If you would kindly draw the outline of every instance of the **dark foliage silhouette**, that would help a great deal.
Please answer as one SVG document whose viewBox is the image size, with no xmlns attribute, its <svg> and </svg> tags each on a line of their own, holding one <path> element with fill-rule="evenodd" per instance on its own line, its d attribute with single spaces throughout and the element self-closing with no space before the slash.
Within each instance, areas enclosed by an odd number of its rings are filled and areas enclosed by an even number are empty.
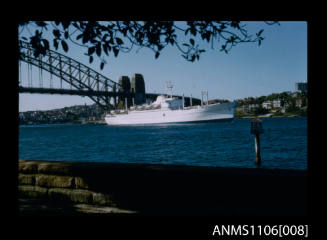
<svg viewBox="0 0 327 240">
<path fill-rule="evenodd" d="M 20 32 L 23 32 L 24 27 L 28 29 L 29 36 L 23 36 L 19 33 L 19 39 L 29 42 L 33 46 L 35 58 L 49 50 L 51 43 L 56 50 L 61 47 L 65 52 L 69 52 L 69 42 L 85 48 L 85 53 L 89 58 L 89 62 L 92 63 L 95 55 L 101 59 L 100 67 L 102 70 L 106 62 L 103 56 L 118 56 L 120 52 L 128 53 L 135 47 L 151 49 L 154 53 L 155 60 L 159 57 L 162 50 L 169 45 L 175 47 L 181 52 L 181 56 L 188 61 L 194 62 L 195 60 L 199 60 L 201 53 L 205 52 L 205 49 L 201 49 L 196 38 L 200 36 L 202 42 L 210 43 L 212 49 L 216 48 L 223 52 L 228 53 L 235 46 L 241 43 L 256 43 L 260 46 L 264 38 L 262 34 L 265 29 L 261 29 L 254 34 L 248 32 L 246 24 L 239 21 L 186 21 L 182 27 L 176 21 L 97 21 L 56 21 L 52 22 L 38 21 L 20 21 L 19 26 Z M 52 30 L 52 39 L 48 39 L 43 36 L 43 32 Z M 184 33 L 185 39 L 180 39 L 177 34 L 178 31 Z M 268 25 L 279 24 L 278 22 L 264 22 Z M 32 25 L 35 29 L 33 34 L 29 29 Z"/>
</svg>

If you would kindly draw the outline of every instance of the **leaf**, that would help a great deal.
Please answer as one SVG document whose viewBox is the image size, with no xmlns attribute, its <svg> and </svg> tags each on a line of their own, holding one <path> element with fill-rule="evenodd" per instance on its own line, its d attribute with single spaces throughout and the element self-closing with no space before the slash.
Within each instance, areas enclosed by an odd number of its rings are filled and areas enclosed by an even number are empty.
<svg viewBox="0 0 327 240">
<path fill-rule="evenodd" d="M 106 55 L 108 56 L 108 48 L 106 44 L 101 45 L 103 46 L 103 49 Z"/>
<path fill-rule="evenodd" d="M 100 41 L 96 48 L 96 52 L 97 56 L 99 56 L 100 58 L 101 54 L 101 46 Z"/>
<path fill-rule="evenodd" d="M 194 45 L 194 39 L 193 38 L 189 38 L 191 39 L 189 40 L 192 45 L 193 47 Z"/>
<path fill-rule="evenodd" d="M 184 43 L 183 44 L 183 45 L 189 47 L 191 45 Z"/>
<path fill-rule="evenodd" d="M 95 49 L 95 47 L 93 46 L 91 47 L 89 47 L 88 50 L 88 55 L 92 55 L 94 53 Z"/>
<path fill-rule="evenodd" d="M 79 25 L 75 22 L 72 23 L 72 24 L 75 28 L 80 29 Z"/>
<path fill-rule="evenodd" d="M 63 40 L 62 39 L 61 44 L 62 46 L 64 51 L 67 52 L 68 51 L 68 47 L 67 43 Z"/>
<path fill-rule="evenodd" d="M 257 36 L 260 36 L 264 30 L 265 29 L 261 29 L 257 34 Z"/>
<path fill-rule="evenodd" d="M 119 38 L 117 37 L 115 38 L 117 43 L 118 44 L 120 45 L 123 44 L 123 41 Z"/>
<path fill-rule="evenodd" d="M 84 44 L 88 42 L 90 38 L 88 34 L 83 34 L 82 44 L 83 43 Z"/>
<path fill-rule="evenodd" d="M 46 50 L 49 50 L 49 44 L 48 40 L 44 39 L 42 39 L 43 44 Z"/>
<path fill-rule="evenodd" d="M 69 36 L 68 31 L 65 31 L 64 35 L 65 39 L 68 39 Z"/>
<path fill-rule="evenodd" d="M 70 23 L 70 21 L 63 21 L 61 22 L 64 29 L 67 29 L 69 27 Z"/>
<path fill-rule="evenodd" d="M 206 32 L 205 39 L 206 37 L 207 42 L 211 41 L 210 40 L 211 33 L 210 32 Z"/>
<path fill-rule="evenodd" d="M 93 61 L 93 56 L 90 56 L 89 59 L 89 63 L 92 63 Z"/>
<path fill-rule="evenodd" d="M 189 28 L 185 30 L 185 35 L 187 35 L 187 34 L 190 29 Z"/>
<path fill-rule="evenodd" d="M 27 38 L 25 37 L 23 37 L 21 38 L 27 41 Z"/>
<path fill-rule="evenodd" d="M 108 37 L 110 36 L 106 33 L 102 38 L 101 42 L 102 41 L 104 41 L 105 42 L 107 37 Z"/>
<path fill-rule="evenodd" d="M 40 27 L 46 27 L 47 24 L 45 22 L 41 21 L 35 21 L 35 24 Z"/>
<path fill-rule="evenodd" d="M 104 62 L 101 62 L 100 67 L 101 70 L 103 70 L 104 66 Z"/>
<path fill-rule="evenodd" d="M 83 34 L 81 34 L 77 36 L 76 39 L 77 40 L 78 40 L 83 37 Z"/>
<path fill-rule="evenodd" d="M 171 38 L 170 40 L 170 44 L 173 45 L 174 45 L 174 39 Z"/>
<path fill-rule="evenodd" d="M 58 29 L 54 29 L 53 31 L 53 35 L 57 38 L 60 38 L 61 36 L 61 34 L 59 30 Z"/>
<path fill-rule="evenodd" d="M 157 59 L 159 57 L 160 53 L 160 52 L 157 51 L 155 55 L 155 59 Z"/>
<path fill-rule="evenodd" d="M 113 48 L 114 56 L 117 57 L 118 56 L 119 50 L 115 47 Z"/>
<path fill-rule="evenodd" d="M 196 32 L 197 33 L 195 28 L 191 28 L 190 30 L 192 35 L 196 36 Z"/>
<path fill-rule="evenodd" d="M 58 49 L 58 40 L 57 39 L 53 39 L 53 44 L 56 50 Z"/>
</svg>

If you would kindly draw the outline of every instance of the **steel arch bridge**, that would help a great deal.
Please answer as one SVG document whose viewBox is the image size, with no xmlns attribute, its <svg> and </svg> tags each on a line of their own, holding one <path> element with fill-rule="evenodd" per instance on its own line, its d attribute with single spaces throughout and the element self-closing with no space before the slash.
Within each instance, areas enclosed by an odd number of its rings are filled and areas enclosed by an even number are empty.
<svg viewBox="0 0 327 240">
<path fill-rule="evenodd" d="M 19 86 L 19 93 L 33 93 L 56 94 L 67 94 L 72 95 L 87 96 L 105 110 L 110 111 L 110 108 L 116 107 L 116 98 L 118 97 L 129 98 L 127 99 L 133 98 L 135 94 L 133 92 L 123 91 L 120 84 L 101 74 L 81 63 L 71 58 L 57 52 L 51 50 L 47 50 L 45 55 L 41 55 L 36 58 L 33 54 L 33 47 L 27 42 L 19 41 L 20 61 L 26 62 L 28 65 L 32 65 L 42 70 L 44 70 L 57 77 L 60 78 L 61 89 L 49 88 L 44 88 L 42 83 L 40 88 Z M 152 99 L 161 94 L 147 93 L 146 97 Z M 71 89 L 63 89 L 62 86 L 63 81 L 70 85 Z M 194 104 L 198 104 L 201 100 L 194 98 L 192 98 Z M 109 103 L 112 97 L 114 100 L 114 106 Z M 190 102 L 190 98 L 185 97 L 186 102 Z M 177 98 L 182 96 L 173 96 Z"/>
</svg>

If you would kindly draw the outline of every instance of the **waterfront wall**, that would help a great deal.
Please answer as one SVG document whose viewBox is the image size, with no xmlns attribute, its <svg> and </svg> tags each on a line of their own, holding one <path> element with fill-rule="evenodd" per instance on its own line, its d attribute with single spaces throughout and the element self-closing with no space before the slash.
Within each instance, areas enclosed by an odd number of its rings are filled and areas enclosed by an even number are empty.
<svg viewBox="0 0 327 240">
<path fill-rule="evenodd" d="M 306 171 L 224 168 L 162 165 L 141 164 L 95 163 L 71 162 L 28 161 L 20 160 L 18 172 L 19 184 L 18 188 L 20 197 L 42 198 L 56 201 L 82 203 L 116 207 L 136 212 L 142 215 L 285 215 L 307 215 L 307 176 Z"/>
</svg>

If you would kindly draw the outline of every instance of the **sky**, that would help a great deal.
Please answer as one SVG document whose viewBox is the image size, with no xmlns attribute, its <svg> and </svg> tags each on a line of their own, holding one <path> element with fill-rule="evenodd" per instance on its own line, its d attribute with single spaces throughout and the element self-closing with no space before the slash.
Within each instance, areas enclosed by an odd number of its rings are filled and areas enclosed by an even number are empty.
<svg viewBox="0 0 327 240">
<path fill-rule="evenodd" d="M 184 59 L 178 49 L 170 46 L 163 49 L 158 59 L 155 59 L 153 51 L 145 48 L 140 49 L 136 47 L 129 53 L 119 53 L 118 57 L 110 56 L 105 58 L 107 63 L 102 71 L 100 68 L 100 63 L 95 55 L 93 63 L 89 65 L 89 58 L 84 55 L 85 49 L 70 43 L 68 54 L 60 48 L 59 52 L 76 60 L 88 66 L 98 72 L 117 82 L 120 76 L 128 76 L 132 78 L 133 73 L 139 73 L 143 75 L 147 93 L 167 93 L 166 82 L 170 81 L 173 85 L 173 95 L 180 95 L 191 96 L 201 99 L 201 90 L 208 90 L 209 99 L 227 99 L 231 101 L 243 98 L 265 96 L 269 94 L 295 90 L 295 82 L 307 82 L 307 25 L 306 21 L 289 22 L 281 21 L 279 25 L 268 25 L 263 22 L 244 22 L 252 34 L 264 28 L 262 35 L 265 39 L 259 47 L 257 43 L 243 43 L 236 46 L 227 54 L 220 51 L 218 47 L 211 49 L 211 45 L 204 42 L 198 42 L 206 51 L 200 57 L 200 61 L 189 62 Z M 47 110 L 76 105 L 93 104 L 92 100 L 86 97 L 59 95 L 19 93 L 19 112 L 39 110 Z M 27 69 L 27 64 L 21 63 L 20 76 L 21 86 L 28 86 Z M 33 77 L 33 86 L 39 87 L 39 70 L 34 68 L 32 73 Z M 50 87 L 50 77 L 46 72 L 42 72 L 43 86 Z M 54 87 L 59 86 L 59 80 L 54 77 Z M 28 37 L 29 33 L 25 29 L 20 33 Z M 33 28 L 29 28 L 30 32 L 34 32 Z M 51 43 L 51 49 L 54 50 Z"/>
</svg>

